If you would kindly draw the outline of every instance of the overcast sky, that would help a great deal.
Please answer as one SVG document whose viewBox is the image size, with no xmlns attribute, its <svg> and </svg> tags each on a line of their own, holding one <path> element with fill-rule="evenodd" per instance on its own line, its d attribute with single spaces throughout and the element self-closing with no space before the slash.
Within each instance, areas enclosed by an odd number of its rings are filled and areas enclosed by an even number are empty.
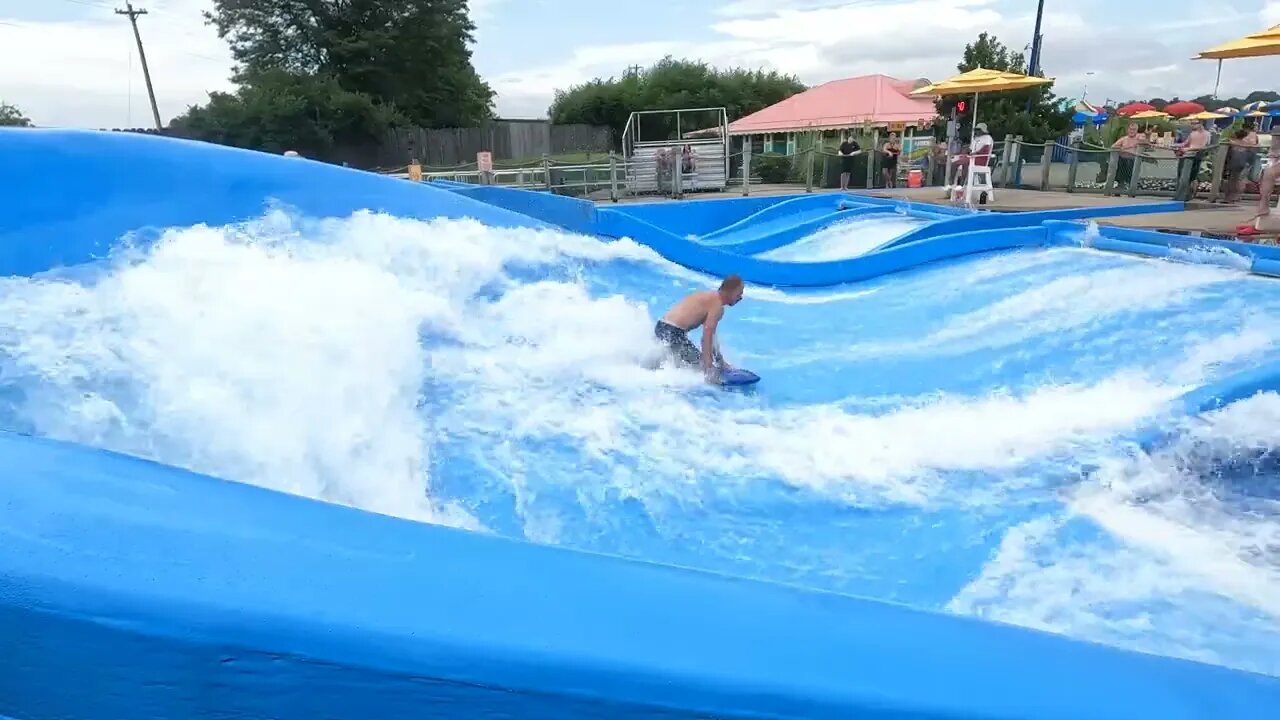
<svg viewBox="0 0 1280 720">
<path fill-rule="evenodd" d="M 478 26 L 474 60 L 479 72 L 498 90 L 498 114 L 509 117 L 543 117 L 554 90 L 594 77 L 620 74 L 630 64 L 646 65 L 666 54 L 705 60 L 714 64 L 773 68 L 793 73 L 809 84 L 867 73 L 939 79 L 953 73 L 964 44 L 986 29 L 1017 50 L 1030 43 L 1036 0 L 661 0 L 639 3 L 592 0 L 471 0 L 472 14 Z M 1162 0 L 1158 3 L 1105 0 L 1046 0 L 1043 67 L 1060 95 L 1094 100 L 1177 95 L 1190 97 L 1213 91 L 1216 63 L 1188 59 L 1198 50 L 1280 23 L 1280 0 Z M 129 23 L 108 0 L 0 0 L 0 99 L 19 105 L 38 125 L 116 127 L 150 124 L 145 90 Z M 141 0 L 135 4 L 151 11 L 139 21 L 164 121 L 205 99 L 207 91 L 229 89 L 229 53 L 199 14 L 211 0 Z M 1280 59 L 1249 59 L 1224 62 L 1220 96 L 1280 87 Z"/>
</svg>

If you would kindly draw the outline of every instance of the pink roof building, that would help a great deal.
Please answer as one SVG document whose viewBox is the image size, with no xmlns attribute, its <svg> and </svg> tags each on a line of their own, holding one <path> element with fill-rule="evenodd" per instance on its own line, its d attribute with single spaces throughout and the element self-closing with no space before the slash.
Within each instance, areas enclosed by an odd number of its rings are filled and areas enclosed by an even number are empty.
<svg viewBox="0 0 1280 720">
<path fill-rule="evenodd" d="M 898 123 L 908 126 L 924 127 L 931 124 L 937 113 L 932 98 L 909 96 L 915 85 L 910 81 L 905 81 L 882 75 L 869 75 L 827 82 L 730 123 L 729 135 L 754 135 L 819 130 L 832 130 L 863 126 L 885 126 Z"/>
</svg>

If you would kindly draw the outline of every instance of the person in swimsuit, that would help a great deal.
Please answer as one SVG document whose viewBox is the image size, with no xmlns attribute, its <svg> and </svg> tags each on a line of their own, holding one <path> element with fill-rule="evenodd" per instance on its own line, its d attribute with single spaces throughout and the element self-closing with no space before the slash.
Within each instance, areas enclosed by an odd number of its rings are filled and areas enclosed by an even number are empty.
<svg viewBox="0 0 1280 720">
<path fill-rule="evenodd" d="M 718 290 L 696 292 L 688 295 L 670 309 L 655 325 L 655 335 L 667 348 L 671 356 L 678 364 L 688 367 L 700 367 L 710 383 L 719 383 L 719 371 L 731 368 L 719 352 L 716 334 L 725 307 L 736 305 L 743 297 L 744 283 L 739 275 L 730 275 L 723 280 Z M 687 332 L 702 326 L 701 350 L 690 341 Z"/>
<path fill-rule="evenodd" d="M 882 172 L 886 188 L 893 188 L 897 187 L 896 183 L 897 175 L 898 160 L 901 153 L 901 146 L 898 142 L 896 133 L 890 133 L 886 142 L 883 148 L 884 157 L 882 163 Z"/>
</svg>

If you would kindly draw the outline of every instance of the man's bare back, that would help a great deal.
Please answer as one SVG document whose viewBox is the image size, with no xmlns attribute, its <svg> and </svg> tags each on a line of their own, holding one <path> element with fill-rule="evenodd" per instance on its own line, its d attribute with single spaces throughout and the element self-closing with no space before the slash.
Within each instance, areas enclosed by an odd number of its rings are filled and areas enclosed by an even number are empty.
<svg viewBox="0 0 1280 720">
<path fill-rule="evenodd" d="M 702 291 L 690 294 L 677 303 L 663 316 L 662 320 L 683 330 L 687 331 L 695 329 L 703 325 L 711 314 L 722 315 L 724 304 L 721 300 L 719 291 Z"/>
</svg>

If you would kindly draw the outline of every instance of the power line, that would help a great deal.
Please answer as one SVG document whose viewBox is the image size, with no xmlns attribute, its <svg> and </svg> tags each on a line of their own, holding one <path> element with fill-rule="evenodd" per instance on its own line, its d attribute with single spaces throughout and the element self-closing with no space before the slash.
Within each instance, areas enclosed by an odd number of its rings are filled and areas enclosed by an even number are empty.
<svg viewBox="0 0 1280 720">
<path fill-rule="evenodd" d="M 135 10 L 130 2 L 126 2 L 126 10 L 115 9 L 115 14 L 128 16 L 131 23 L 137 45 L 140 60 L 149 97 L 156 129 L 161 130 L 163 129 L 145 54 L 137 23 L 137 16 L 148 14 L 146 9 Z"/>
</svg>

